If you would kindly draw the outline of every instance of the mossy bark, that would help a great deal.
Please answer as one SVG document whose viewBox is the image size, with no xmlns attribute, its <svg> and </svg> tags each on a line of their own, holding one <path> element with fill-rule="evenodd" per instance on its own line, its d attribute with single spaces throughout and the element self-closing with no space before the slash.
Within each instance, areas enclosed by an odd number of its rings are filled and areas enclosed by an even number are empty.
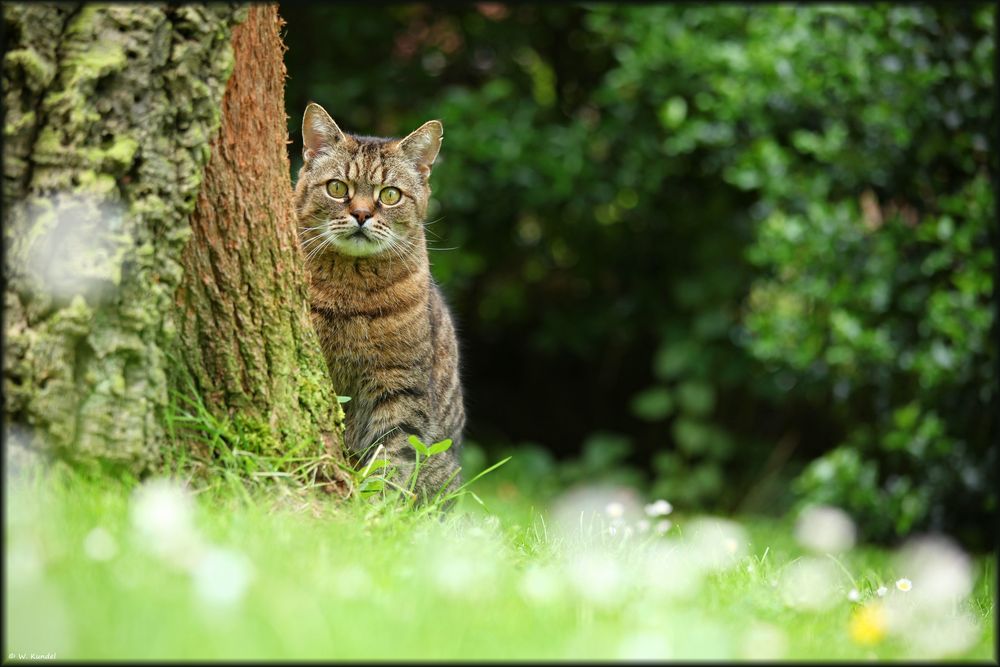
<svg viewBox="0 0 1000 667">
<path fill-rule="evenodd" d="M 188 219 L 196 200 L 210 137 L 219 125 L 219 106 L 232 66 L 230 28 L 239 18 L 239 8 L 230 5 L 165 7 L 156 5 L 3 4 L 6 51 L 3 62 L 4 118 L 5 298 L 4 384 L 8 442 L 38 451 L 59 451 L 83 458 L 100 457 L 142 468 L 155 460 L 161 432 L 157 416 L 168 397 L 164 341 L 170 337 L 172 297 L 183 271 L 178 258 L 190 233 Z"/>
<path fill-rule="evenodd" d="M 284 47 L 279 31 L 281 22 L 275 5 L 252 5 L 246 21 L 234 29 L 232 41 L 236 65 L 223 99 L 221 129 L 212 142 L 211 156 L 192 219 L 193 233 L 182 258 L 185 271 L 177 297 L 180 344 L 189 379 L 214 413 L 227 412 L 240 421 L 241 431 L 257 434 L 252 441 L 241 444 L 263 454 L 283 453 L 298 447 L 304 454 L 341 456 L 343 419 L 311 321 L 306 271 L 297 238 L 287 151 L 287 124 L 284 109 Z M 327 475 L 336 477 L 337 469 L 333 464 L 326 469 Z"/>
<path fill-rule="evenodd" d="M 267 446 L 278 447 L 295 437 L 322 443 L 337 432 L 339 414 L 312 331 L 298 323 L 307 317 L 304 273 L 294 245 L 294 226 L 286 203 L 290 185 L 284 149 L 283 72 L 243 72 L 234 58 L 233 32 L 259 9 L 233 4 L 189 5 L 131 4 L 3 4 L 6 51 L 3 58 L 5 251 L 4 394 L 7 444 L 17 450 L 63 454 L 76 459 L 114 461 L 140 472 L 157 463 L 164 445 L 163 414 L 178 368 L 190 372 L 216 409 L 235 409 L 267 426 Z M 280 38 L 269 53 L 244 53 L 242 57 L 282 60 Z M 241 337 L 260 345 L 249 355 L 240 348 Z M 250 182 L 274 199 L 265 202 L 248 189 Z M 242 82 L 238 77 L 268 74 L 271 80 Z M 211 338 L 237 347 L 199 347 Z M 248 84 L 255 92 L 232 93 Z M 208 165 L 213 150 L 222 161 Z"/>
</svg>

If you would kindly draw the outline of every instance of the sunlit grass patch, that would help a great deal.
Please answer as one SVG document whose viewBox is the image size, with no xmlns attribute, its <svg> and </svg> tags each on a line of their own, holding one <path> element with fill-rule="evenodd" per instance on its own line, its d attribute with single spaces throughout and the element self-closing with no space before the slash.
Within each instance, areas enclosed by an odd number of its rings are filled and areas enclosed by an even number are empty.
<svg viewBox="0 0 1000 667">
<path fill-rule="evenodd" d="M 945 542 L 915 543 L 912 550 L 896 552 L 856 544 L 834 555 L 801 545 L 786 522 L 691 516 L 671 506 L 672 527 L 663 534 L 637 529 L 636 523 L 666 517 L 666 505 L 625 490 L 597 489 L 566 496 L 550 510 L 493 516 L 468 497 L 444 518 L 404 512 L 373 512 L 367 500 L 336 505 L 320 496 L 306 506 L 258 489 L 252 504 L 219 488 L 195 494 L 177 482 L 153 479 L 141 485 L 61 475 L 9 481 L 6 530 L 7 600 L 7 652 L 55 653 L 62 658 L 495 658 L 668 658 L 992 658 L 993 573 L 986 561 L 969 559 Z M 910 578 L 912 589 L 904 593 L 895 582 Z M 492 509 L 501 501 L 488 494 L 481 499 Z"/>
</svg>

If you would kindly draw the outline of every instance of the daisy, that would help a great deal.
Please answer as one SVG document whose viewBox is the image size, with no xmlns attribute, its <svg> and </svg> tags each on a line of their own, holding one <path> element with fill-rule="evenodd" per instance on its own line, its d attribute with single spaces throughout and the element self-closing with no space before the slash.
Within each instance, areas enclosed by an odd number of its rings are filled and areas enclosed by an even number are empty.
<svg viewBox="0 0 1000 667">
<path fill-rule="evenodd" d="M 895 584 L 897 589 L 903 592 L 907 592 L 911 590 L 912 586 L 912 582 L 906 578 L 902 578 L 897 580 Z"/>
<path fill-rule="evenodd" d="M 622 503 L 613 501 L 607 504 L 605 508 L 605 514 L 612 518 L 619 518 L 623 516 L 625 509 Z"/>
<path fill-rule="evenodd" d="M 672 526 L 672 521 L 665 519 L 664 520 L 658 521 L 655 525 L 655 531 L 658 535 L 662 535 L 666 533 Z"/>
<path fill-rule="evenodd" d="M 646 514 L 651 517 L 667 516 L 672 512 L 673 508 L 671 504 L 667 501 L 662 499 L 658 499 L 652 503 L 646 505 L 645 510 Z"/>
</svg>

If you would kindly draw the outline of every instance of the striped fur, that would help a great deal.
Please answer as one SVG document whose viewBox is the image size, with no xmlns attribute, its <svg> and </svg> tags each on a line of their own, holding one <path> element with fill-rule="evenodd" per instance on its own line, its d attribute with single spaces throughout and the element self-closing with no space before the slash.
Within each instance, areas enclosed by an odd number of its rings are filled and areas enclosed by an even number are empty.
<svg viewBox="0 0 1000 667">
<path fill-rule="evenodd" d="M 353 397 L 345 406 L 347 447 L 362 463 L 382 451 L 396 467 L 394 482 L 408 479 L 413 469 L 414 451 L 407 438 L 412 433 L 428 445 L 450 437 L 454 443 L 450 451 L 433 456 L 421 470 L 417 483 L 418 493 L 433 496 L 455 472 L 449 488 L 459 485 L 458 454 L 465 419 L 456 335 L 449 310 L 430 274 L 423 224 L 430 192 L 428 178 L 441 141 L 441 124 L 433 120 L 402 140 L 344 135 L 321 107 L 310 104 L 303 120 L 304 162 L 295 188 L 295 204 L 300 226 L 300 238 L 311 277 L 312 316 L 337 392 Z M 398 203 L 389 207 L 378 202 L 380 187 L 397 187 L 403 195 Z M 334 178 L 349 185 L 348 195 L 339 200 L 328 193 L 327 185 Z M 351 212 L 370 211 L 372 218 L 360 222 Z M 357 236 L 363 224 L 367 238 Z"/>
</svg>

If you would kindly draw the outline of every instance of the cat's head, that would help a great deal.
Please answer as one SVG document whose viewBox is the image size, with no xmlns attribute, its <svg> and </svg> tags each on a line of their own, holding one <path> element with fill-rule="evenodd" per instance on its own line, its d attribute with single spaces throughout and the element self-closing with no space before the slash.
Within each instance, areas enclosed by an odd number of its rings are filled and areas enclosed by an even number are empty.
<svg viewBox="0 0 1000 667">
<path fill-rule="evenodd" d="M 443 128 L 438 120 L 429 121 L 403 139 L 374 138 L 345 134 L 321 106 L 312 102 L 306 108 L 303 120 L 303 164 L 296 187 L 296 206 L 307 254 L 332 252 L 357 257 L 404 255 L 423 246 L 423 227 L 430 191 L 428 179 L 442 140 Z"/>
</svg>

